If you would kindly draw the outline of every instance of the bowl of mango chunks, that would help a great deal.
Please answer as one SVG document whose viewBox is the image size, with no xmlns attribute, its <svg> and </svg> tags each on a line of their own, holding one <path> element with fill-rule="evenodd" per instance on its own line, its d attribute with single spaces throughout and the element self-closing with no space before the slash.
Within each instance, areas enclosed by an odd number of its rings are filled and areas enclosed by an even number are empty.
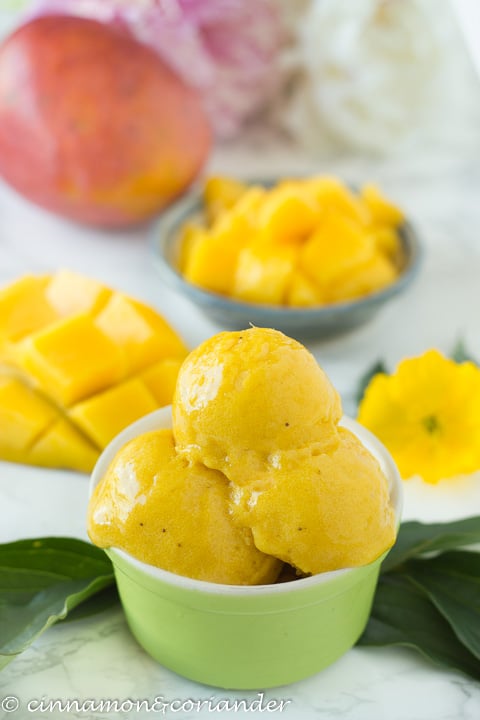
<svg viewBox="0 0 480 720">
<path fill-rule="evenodd" d="M 156 265 L 164 282 L 187 298 L 213 322 L 227 329 L 239 329 L 250 325 L 276 328 L 297 338 L 324 338 L 349 331 L 371 320 L 384 305 L 410 285 L 420 267 L 421 249 L 417 234 L 400 209 L 375 185 L 365 184 L 357 191 L 336 178 L 328 176 L 245 182 L 226 177 L 212 177 L 169 209 L 152 229 L 152 248 Z"/>
</svg>

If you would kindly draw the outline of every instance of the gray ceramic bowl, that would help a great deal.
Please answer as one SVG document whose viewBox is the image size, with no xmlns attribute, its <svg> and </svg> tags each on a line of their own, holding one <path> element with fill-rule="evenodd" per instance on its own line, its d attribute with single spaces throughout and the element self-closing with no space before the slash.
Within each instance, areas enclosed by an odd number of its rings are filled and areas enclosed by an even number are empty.
<svg viewBox="0 0 480 720">
<path fill-rule="evenodd" d="M 248 303 L 229 298 L 200 288 L 185 280 L 178 269 L 178 260 L 180 247 L 179 230 L 184 222 L 201 216 L 202 202 L 200 189 L 190 193 L 164 213 L 158 222 L 153 225 L 151 244 L 154 260 L 161 277 L 170 287 L 185 296 L 211 320 L 226 329 L 239 330 L 250 325 L 275 328 L 290 336 L 302 339 L 323 339 L 355 329 L 372 319 L 385 303 L 405 290 L 413 280 L 418 270 L 421 258 L 421 248 L 416 232 L 408 221 L 399 230 L 403 251 L 404 265 L 397 280 L 385 289 L 358 300 L 338 303 L 327 306 L 307 308 L 295 308 Z M 273 183 L 262 183 L 269 186 Z"/>
</svg>

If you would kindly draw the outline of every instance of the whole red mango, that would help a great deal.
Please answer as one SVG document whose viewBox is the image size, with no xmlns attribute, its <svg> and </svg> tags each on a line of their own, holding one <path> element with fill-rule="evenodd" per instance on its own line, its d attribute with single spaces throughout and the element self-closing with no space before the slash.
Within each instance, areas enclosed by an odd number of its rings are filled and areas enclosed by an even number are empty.
<svg viewBox="0 0 480 720">
<path fill-rule="evenodd" d="M 125 31 L 87 19 L 64 16 L 44 16 L 33 20 L 19 28 L 0 46 L 0 175 L 22 194 L 34 202 L 54 212 L 84 223 L 107 227 L 120 227 L 146 220 L 175 198 L 192 182 L 206 160 L 211 145 L 211 133 L 199 96 L 173 73 L 154 52 L 134 39 Z"/>
</svg>

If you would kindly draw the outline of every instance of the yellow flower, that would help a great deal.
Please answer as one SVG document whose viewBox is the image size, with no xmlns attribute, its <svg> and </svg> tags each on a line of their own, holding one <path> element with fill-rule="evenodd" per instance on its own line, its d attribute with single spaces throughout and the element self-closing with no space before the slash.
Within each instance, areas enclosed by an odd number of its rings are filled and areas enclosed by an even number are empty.
<svg viewBox="0 0 480 720">
<path fill-rule="evenodd" d="M 393 375 L 378 374 L 374 377 L 367 389 L 359 409 L 358 420 L 381 440 L 391 453 L 404 479 L 417 474 L 430 483 L 435 483 L 441 479 L 480 470 L 480 368 L 471 362 L 457 363 L 445 357 L 436 350 L 430 350 L 419 357 L 402 360 Z"/>
</svg>

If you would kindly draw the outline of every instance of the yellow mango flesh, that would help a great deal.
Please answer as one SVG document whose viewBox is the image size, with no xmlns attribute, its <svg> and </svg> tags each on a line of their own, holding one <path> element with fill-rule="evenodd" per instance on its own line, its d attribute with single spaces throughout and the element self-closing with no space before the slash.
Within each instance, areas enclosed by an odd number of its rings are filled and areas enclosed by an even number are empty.
<svg viewBox="0 0 480 720">
<path fill-rule="evenodd" d="M 356 196 L 353 192 L 336 178 L 330 177 L 321 177 L 308 180 L 307 185 L 308 190 L 319 204 L 324 215 L 332 215 L 346 218 L 360 226 L 366 225 L 369 222 L 370 214 L 361 197 Z"/>
<path fill-rule="evenodd" d="M 65 418 L 61 418 L 46 431 L 23 455 L 22 460 L 30 464 L 46 467 L 69 468 L 81 472 L 90 473 L 98 457 L 98 448 L 85 437 Z"/>
<path fill-rule="evenodd" d="M 314 231 L 319 219 L 319 205 L 303 191 L 285 187 L 274 188 L 268 195 L 260 209 L 258 223 L 264 237 L 270 241 L 278 243 L 301 242 Z"/>
<path fill-rule="evenodd" d="M 95 324 L 102 332 L 122 353 L 122 361 L 125 365 L 124 375 L 129 375 L 151 365 L 151 364 L 167 357 L 183 357 L 185 353 L 185 347 L 176 334 L 166 321 L 149 307 L 120 293 L 115 293 L 102 311 L 98 314 Z"/>
<path fill-rule="evenodd" d="M 249 186 L 226 177 L 217 177 L 207 180 L 204 190 L 204 212 L 195 225 L 187 223 L 180 229 L 177 265 L 186 280 L 199 287 L 246 302 L 296 307 L 310 307 L 345 301 L 370 294 L 394 282 L 404 264 L 398 227 L 404 220 L 403 213 L 373 185 L 366 185 L 356 193 L 336 178 L 320 176 L 302 179 L 288 178 L 269 188 Z M 377 268 L 375 272 L 368 270 L 368 274 L 383 277 L 368 282 L 364 280 L 367 265 Z M 350 277 L 359 270 L 358 282 L 344 282 L 346 276 Z"/>
<path fill-rule="evenodd" d="M 401 258 L 401 247 L 397 233 L 389 227 L 379 227 L 381 228 L 372 230 L 372 236 L 379 254 L 395 261 Z"/>
<path fill-rule="evenodd" d="M 145 415 L 157 409 L 158 405 L 153 396 L 142 381 L 138 377 L 119 384 L 80 403 L 71 409 L 69 416 L 84 433 L 99 447 L 104 447 L 124 428 Z"/>
<path fill-rule="evenodd" d="M 16 460 L 20 458 L 25 448 L 29 446 L 32 442 L 58 418 L 55 408 L 32 389 L 13 376 L 6 375 L 0 376 L 0 457 Z"/>
<path fill-rule="evenodd" d="M 183 360 L 173 358 L 167 358 L 153 365 L 140 375 L 144 384 L 153 396 L 158 407 L 162 407 L 171 403 L 175 389 L 178 373 Z"/>
<path fill-rule="evenodd" d="M 396 275 L 394 266 L 386 257 L 375 254 L 364 262 L 360 264 L 353 270 L 345 274 L 342 278 L 338 279 L 334 285 L 326 289 L 326 296 L 330 301 L 351 300 L 359 298 L 384 288 L 391 284 Z"/>
<path fill-rule="evenodd" d="M 99 330 L 90 316 L 80 314 L 53 324 L 24 340 L 19 355 L 21 368 L 37 381 L 38 385 L 59 404 L 69 406 L 118 381 L 125 373 L 123 358 L 117 345 Z"/>
<path fill-rule="evenodd" d="M 228 226 L 210 234 L 206 234 L 196 242 L 185 262 L 184 276 L 192 283 L 214 292 L 227 293 L 233 281 L 238 255 L 245 243 L 245 239 L 248 231 L 241 219 L 238 223 L 233 222 Z"/>
<path fill-rule="evenodd" d="M 78 274 L 68 270 L 59 270 L 50 279 L 48 285 L 45 289 L 45 295 L 49 303 L 60 317 L 67 317 L 77 313 L 90 313 L 94 314 L 102 308 L 112 294 L 111 290 L 95 279 Z"/>
<path fill-rule="evenodd" d="M 185 273 L 186 266 L 189 259 L 193 252 L 196 245 L 201 242 L 205 235 L 203 228 L 191 223 L 186 223 L 180 230 L 178 238 L 178 245 L 179 249 L 178 256 L 178 267 L 182 273 Z"/>
<path fill-rule="evenodd" d="M 89 506 L 88 531 L 93 542 L 102 547 L 114 546 L 123 549 L 143 561 L 177 574 L 211 582 L 242 585 L 270 583 L 275 581 L 281 569 L 281 561 L 262 553 L 255 547 L 251 531 L 232 522 L 229 506 L 229 483 L 222 474 L 199 464 L 190 465 L 176 453 L 172 430 L 156 430 L 138 437 L 123 447 L 110 466 L 106 474 L 95 490 Z"/>
<path fill-rule="evenodd" d="M 367 184 L 362 187 L 361 197 L 370 212 L 373 222 L 377 225 L 396 227 L 400 225 L 405 220 L 403 212 L 383 195 L 378 187 L 372 184 Z"/>
<path fill-rule="evenodd" d="M 320 288 L 328 287 L 369 259 L 374 253 L 374 244 L 371 238 L 360 231 L 350 220 L 331 215 L 327 218 L 317 231 L 304 246 L 300 258 L 300 266 L 304 273 L 313 279 Z"/>
<path fill-rule="evenodd" d="M 218 176 L 212 176 L 206 181 L 203 193 L 203 197 L 207 215 L 209 222 L 213 222 L 227 210 L 233 207 L 248 188 L 245 184 L 235 180 Z"/>
<path fill-rule="evenodd" d="M 182 341 L 163 317 L 147 305 L 104 286 L 96 280 L 62 269 L 51 276 L 26 276 L 0 291 L 0 349 L 0 459 L 56 467 L 64 467 L 87 472 L 91 470 L 99 453 L 120 430 L 143 415 L 171 402 L 176 377 L 182 359 L 187 351 Z"/>
<path fill-rule="evenodd" d="M 49 281 L 49 276 L 26 276 L 0 290 L 0 348 L 8 341 L 14 342 L 29 334 L 47 325 L 58 317 L 55 309 L 48 301 L 45 294 Z"/>
<path fill-rule="evenodd" d="M 273 252 L 269 247 L 259 243 L 244 248 L 239 254 L 233 285 L 232 295 L 242 300 L 259 303 L 281 304 L 284 300 L 289 282 L 295 267 L 298 253 L 296 248 L 287 246 L 278 248 Z"/>
<path fill-rule="evenodd" d="M 287 304 L 294 307 L 302 307 L 321 306 L 325 301 L 324 292 L 320 289 L 314 281 L 309 278 L 301 270 L 297 269 L 292 273 L 287 286 L 286 295 Z"/>
</svg>

